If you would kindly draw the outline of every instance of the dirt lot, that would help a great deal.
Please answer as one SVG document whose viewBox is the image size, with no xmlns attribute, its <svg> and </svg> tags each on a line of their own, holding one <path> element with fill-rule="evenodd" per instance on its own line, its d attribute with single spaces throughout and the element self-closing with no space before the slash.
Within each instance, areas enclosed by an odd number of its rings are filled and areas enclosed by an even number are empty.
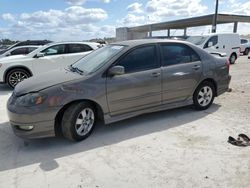
<svg viewBox="0 0 250 188">
<path fill-rule="evenodd" d="M 241 57 L 236 64 L 231 67 L 232 80 L 231 84 L 232 92 L 224 94 L 215 100 L 214 104 L 210 109 L 201 112 L 195 111 L 192 107 L 188 107 L 141 116 L 107 126 L 99 125 L 91 137 L 80 143 L 73 143 L 63 139 L 55 138 L 29 141 L 25 142 L 15 136 L 9 126 L 5 108 L 7 100 L 12 91 L 5 86 L 0 86 L 0 188 L 24 187 L 22 188 L 66 187 L 78 188 L 85 187 L 116 187 L 122 187 L 126 188 L 133 187 L 209 187 L 232 188 L 250 187 L 250 146 L 245 148 L 233 146 L 226 142 L 229 135 L 236 137 L 240 133 L 250 134 L 250 61 L 245 57 Z"/>
</svg>

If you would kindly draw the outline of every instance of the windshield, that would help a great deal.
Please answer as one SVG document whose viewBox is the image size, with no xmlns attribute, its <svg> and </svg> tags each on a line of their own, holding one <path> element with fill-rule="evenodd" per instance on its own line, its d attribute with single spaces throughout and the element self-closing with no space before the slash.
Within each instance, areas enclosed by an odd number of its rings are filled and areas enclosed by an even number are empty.
<svg viewBox="0 0 250 188">
<path fill-rule="evenodd" d="M 208 36 L 192 36 L 188 38 L 187 39 L 186 41 L 190 42 L 196 45 L 200 45 L 206 40 Z"/>
<path fill-rule="evenodd" d="M 72 65 L 73 68 L 76 68 L 80 70 L 85 73 L 90 73 L 94 72 L 100 68 L 104 65 L 113 57 L 121 51 L 124 47 L 125 46 L 115 45 L 109 45 L 104 47 L 103 47 L 94 51 Z"/>
</svg>

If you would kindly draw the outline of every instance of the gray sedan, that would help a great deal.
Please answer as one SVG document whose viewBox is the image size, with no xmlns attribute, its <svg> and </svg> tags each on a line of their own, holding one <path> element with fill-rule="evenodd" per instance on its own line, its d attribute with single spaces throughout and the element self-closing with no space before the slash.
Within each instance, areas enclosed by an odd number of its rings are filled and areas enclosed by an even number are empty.
<svg viewBox="0 0 250 188">
<path fill-rule="evenodd" d="M 68 139 L 76 141 L 80 141 L 88 137 L 94 129 L 98 118 L 107 124 L 146 113 L 169 109 L 193 104 L 199 110 L 206 110 L 213 102 L 214 98 L 220 95 L 228 90 L 231 77 L 229 74 L 229 63 L 225 58 L 215 57 L 189 43 L 182 41 L 155 39 L 142 40 L 127 41 L 111 44 L 99 49 L 91 53 L 72 65 L 64 69 L 59 69 L 37 76 L 28 79 L 17 85 L 7 104 L 9 119 L 13 129 L 16 135 L 25 138 L 36 138 L 49 137 L 61 134 Z"/>
</svg>

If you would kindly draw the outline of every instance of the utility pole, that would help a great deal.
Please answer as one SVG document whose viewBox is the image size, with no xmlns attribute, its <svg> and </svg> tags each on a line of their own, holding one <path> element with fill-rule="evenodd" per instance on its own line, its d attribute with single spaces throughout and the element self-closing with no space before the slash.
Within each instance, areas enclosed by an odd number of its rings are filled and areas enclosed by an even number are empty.
<svg viewBox="0 0 250 188">
<path fill-rule="evenodd" d="M 215 11 L 214 17 L 213 18 L 212 29 L 212 33 L 216 33 L 217 22 L 218 12 L 218 8 L 219 0 L 216 0 Z"/>
</svg>

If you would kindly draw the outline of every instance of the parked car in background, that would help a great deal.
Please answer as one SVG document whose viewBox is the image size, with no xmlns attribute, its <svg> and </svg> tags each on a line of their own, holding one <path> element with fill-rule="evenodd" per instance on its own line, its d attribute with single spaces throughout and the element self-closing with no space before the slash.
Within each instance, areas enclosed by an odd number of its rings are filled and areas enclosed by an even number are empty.
<svg viewBox="0 0 250 188">
<path fill-rule="evenodd" d="M 35 50 L 39 47 L 41 46 L 18 46 L 20 47 L 15 47 L 11 49 L 0 55 L 0 58 L 2 58 L 15 55 L 25 55 L 30 53 Z"/>
<path fill-rule="evenodd" d="M 11 88 L 15 87 L 18 83 L 31 76 L 36 75 L 55 69 L 65 67 L 75 62 L 92 51 L 93 50 L 98 49 L 99 43 L 81 42 L 62 42 L 58 43 L 50 43 L 41 47 L 27 55 L 19 55 L 7 57 L 0 59 L 0 82 L 7 83 Z"/>
<path fill-rule="evenodd" d="M 248 39 L 241 39 L 240 50 L 241 48 L 241 53 L 243 53 L 243 55 L 248 55 L 249 54 L 250 46 L 250 40 Z"/>
<path fill-rule="evenodd" d="M 239 34 L 235 33 L 211 33 L 213 34 L 198 36 L 190 36 L 187 40 L 187 41 L 192 43 L 209 52 L 210 53 L 217 53 L 217 52 L 221 53 L 225 53 L 231 64 L 234 64 L 240 54 L 240 39 Z"/>
<path fill-rule="evenodd" d="M 214 98 L 220 95 L 228 90 L 230 80 L 229 69 L 230 64 L 226 58 L 216 58 L 205 51 L 187 42 L 175 40 L 149 39 L 145 40 L 134 40 L 115 43 L 99 49 L 86 56 L 66 69 L 59 69 L 30 78 L 18 84 L 9 100 L 7 105 L 10 122 L 16 135 L 26 138 L 38 138 L 54 136 L 61 130 L 63 135 L 70 140 L 79 141 L 85 139 L 90 135 L 94 128 L 98 118 L 102 119 L 107 124 L 142 114 L 194 104 L 198 110 L 204 110 L 210 107 L 213 102 Z"/>
<path fill-rule="evenodd" d="M 11 46 L 7 45 L 0 45 L 0 52 L 9 48 Z"/>
<path fill-rule="evenodd" d="M 11 46 L 6 49 L 2 50 L 0 50 L 0 55 L 13 48 L 20 46 L 27 46 L 31 45 L 40 46 L 53 42 L 52 41 L 46 40 L 29 40 L 25 41 L 19 42 Z"/>
</svg>

